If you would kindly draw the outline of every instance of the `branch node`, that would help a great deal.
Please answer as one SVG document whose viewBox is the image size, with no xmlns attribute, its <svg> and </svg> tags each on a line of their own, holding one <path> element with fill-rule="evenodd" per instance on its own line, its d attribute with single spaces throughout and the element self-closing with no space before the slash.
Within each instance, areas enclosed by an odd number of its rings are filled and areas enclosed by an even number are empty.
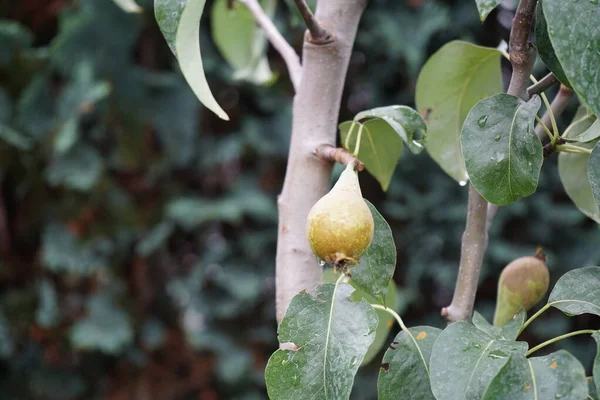
<svg viewBox="0 0 600 400">
<path fill-rule="evenodd" d="M 356 171 L 360 171 L 364 170 L 364 163 L 363 163 L 352 155 L 350 152 L 343 148 L 337 148 L 328 144 L 324 144 L 317 147 L 314 151 L 314 155 L 320 159 L 326 162 L 332 163 L 337 162 L 344 165 L 353 164 Z"/>
<path fill-rule="evenodd" d="M 334 35 L 319 23 L 305 0 L 295 0 L 295 4 L 300 12 L 308 30 L 307 41 L 316 45 L 322 45 L 333 42 L 335 39 Z"/>
<path fill-rule="evenodd" d="M 557 78 L 553 73 L 550 73 L 544 77 L 535 84 L 531 86 L 527 89 L 527 93 L 529 97 L 533 96 L 534 94 L 538 94 L 538 95 L 554 85 L 559 82 Z"/>
</svg>

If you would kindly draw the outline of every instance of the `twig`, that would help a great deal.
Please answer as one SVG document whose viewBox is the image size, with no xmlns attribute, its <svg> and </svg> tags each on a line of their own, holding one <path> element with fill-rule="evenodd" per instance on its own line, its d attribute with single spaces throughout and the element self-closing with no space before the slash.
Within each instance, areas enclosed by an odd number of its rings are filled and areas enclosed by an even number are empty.
<svg viewBox="0 0 600 400">
<path fill-rule="evenodd" d="M 535 51 L 529 42 L 529 37 L 537 0 L 521 0 L 518 5 L 511 30 L 509 43 L 510 59 L 513 69 L 509 86 L 507 93 L 517 96 L 523 99 L 527 100 L 527 82 L 536 58 L 531 56 Z"/>
<path fill-rule="evenodd" d="M 491 222 L 487 215 L 489 206 L 493 208 L 490 210 L 492 220 L 497 211 L 483 198 L 471 184 L 469 190 L 467 218 L 465 231 L 462 239 L 460 263 L 454 295 L 451 304 L 442 310 L 441 314 L 450 323 L 462 320 L 469 320 L 472 315 L 481 268 L 488 241 L 488 227 Z M 510 36 L 510 58 L 513 69 L 509 87 L 507 93 L 526 99 L 528 79 L 535 61 L 535 49 L 530 45 L 528 40 L 537 0 L 521 0 L 518 5 Z"/>
<path fill-rule="evenodd" d="M 343 148 L 337 148 L 329 144 L 324 144 L 316 148 L 315 155 L 319 158 L 327 162 L 337 162 L 346 165 L 350 164 L 354 164 L 356 170 L 361 171 L 364 169 L 364 164 L 353 156 L 350 152 Z"/>
<path fill-rule="evenodd" d="M 552 114 L 556 117 L 563 113 L 574 94 L 574 91 L 570 89 L 566 86 L 561 84 L 559 90 L 557 94 L 551 103 Z M 545 135 L 543 125 L 539 124 L 536 127 L 536 132 L 537 136 L 542 140 Z M 541 120 L 546 126 L 550 126 L 550 112 L 546 111 L 542 117 Z"/>
<path fill-rule="evenodd" d="M 268 15 L 264 11 L 257 0 L 238 0 L 243 4 L 251 11 L 257 23 L 264 31 L 268 39 L 275 49 L 279 52 L 287 66 L 291 81 L 296 92 L 298 91 L 302 74 L 302 69 L 298 55 L 281 34 Z"/>
<path fill-rule="evenodd" d="M 483 259 L 488 240 L 486 225 L 487 202 L 477 191 L 472 184 L 469 187 L 469 194 L 467 216 L 465 232 L 463 233 L 462 242 L 460 263 L 456 285 L 452 302 L 448 307 L 443 308 L 441 314 L 449 323 L 464 320 L 469 320 L 472 315 L 479 277 Z"/>
<path fill-rule="evenodd" d="M 330 42 L 333 38 L 331 33 L 326 29 L 320 25 L 305 0 L 295 0 L 295 4 L 300 12 L 310 34 L 309 41 L 314 44 L 325 44 Z"/>
<path fill-rule="evenodd" d="M 539 94 L 543 92 L 554 85 L 559 82 L 555 75 L 553 73 L 549 73 L 536 83 L 528 88 L 527 93 L 529 98 L 535 94 Z"/>
</svg>

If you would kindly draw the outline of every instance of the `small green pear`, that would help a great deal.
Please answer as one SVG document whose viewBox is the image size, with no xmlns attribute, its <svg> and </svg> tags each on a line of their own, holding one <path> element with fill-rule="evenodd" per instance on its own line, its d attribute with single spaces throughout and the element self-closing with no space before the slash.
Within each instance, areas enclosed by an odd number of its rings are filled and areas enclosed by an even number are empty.
<svg viewBox="0 0 600 400">
<path fill-rule="evenodd" d="M 330 192 L 317 201 L 310 211 L 307 220 L 307 237 L 313 251 L 322 261 L 344 268 L 349 265 L 357 264 L 360 258 L 370 245 L 374 232 L 374 221 L 370 210 L 362 196 L 357 174 L 352 163 L 346 167 Z"/>
<path fill-rule="evenodd" d="M 545 258 L 539 249 L 535 256 L 522 257 L 515 260 L 508 264 L 503 270 L 500 276 L 498 287 L 496 310 L 494 318 L 494 325 L 499 327 L 504 325 L 509 322 L 522 306 L 527 312 L 540 301 L 544 298 L 548 290 L 550 277 L 548 268 L 545 263 Z"/>
</svg>

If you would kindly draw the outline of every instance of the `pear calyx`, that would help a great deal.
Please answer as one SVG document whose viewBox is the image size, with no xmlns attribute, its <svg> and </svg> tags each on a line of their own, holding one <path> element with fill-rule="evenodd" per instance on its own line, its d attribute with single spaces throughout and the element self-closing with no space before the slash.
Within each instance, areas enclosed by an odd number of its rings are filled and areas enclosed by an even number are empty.
<svg viewBox="0 0 600 400">
<path fill-rule="evenodd" d="M 307 220 L 307 235 L 309 243 L 314 253 L 323 261 L 343 269 L 347 266 L 357 264 L 360 258 L 370 245 L 374 232 L 374 221 L 370 210 L 362 196 L 357 174 L 354 170 L 354 165 L 349 163 L 330 192 L 317 201 L 310 211 Z"/>
</svg>

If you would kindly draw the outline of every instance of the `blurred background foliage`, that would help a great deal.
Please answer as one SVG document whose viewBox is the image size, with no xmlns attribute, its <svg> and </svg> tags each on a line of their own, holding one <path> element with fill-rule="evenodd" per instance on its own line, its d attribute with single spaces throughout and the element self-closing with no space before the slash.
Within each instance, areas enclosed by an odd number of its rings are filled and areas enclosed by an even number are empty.
<svg viewBox="0 0 600 400">
<path fill-rule="evenodd" d="M 232 73 L 210 38 L 210 20 L 203 24 L 201 40 L 205 67 L 213 92 L 233 121 L 226 123 L 202 108 L 177 70 L 176 63 L 154 21 L 151 0 L 138 1 L 146 12 L 127 15 L 109 0 L 0 0 L 0 392 L 5 399 L 182 399 L 265 399 L 263 367 L 277 345 L 274 315 L 274 258 L 276 242 L 276 197 L 282 184 L 289 139 L 293 90 L 281 59 L 270 49 L 269 62 L 279 78 L 264 88 L 232 79 Z M 412 105 L 417 74 L 428 56 L 449 40 L 463 39 L 495 47 L 502 38 L 506 40 L 515 2 L 507 1 L 481 27 L 474 2 L 457 0 L 371 0 L 362 21 L 349 71 L 340 120 L 347 120 L 363 109 L 392 104 Z M 415 156 L 405 153 L 386 195 L 368 174 L 361 175 L 363 194 L 377 206 L 392 226 L 398 249 L 398 310 L 410 325 L 444 326 L 438 311 L 451 300 L 466 212 L 466 192 L 440 170 L 426 154 Z M 515 257 L 533 253 L 538 244 L 548 253 L 553 282 L 570 269 L 600 263 L 600 230 L 574 207 L 561 189 L 554 156 L 544 166 L 538 194 L 502 209 L 493 225 L 476 308 L 491 319 L 499 271 Z M 568 319 L 551 310 L 525 337 L 535 344 L 568 329 L 594 326 L 591 315 Z M 275 20 L 295 48 L 300 49 L 303 31 L 287 2 L 279 1 Z M 360 370 L 353 399 L 374 399 L 378 359 Z M 591 339 L 580 338 L 560 343 L 588 365 L 593 356 Z M 576 109 L 574 102 L 560 122 L 564 126 Z M 546 73 L 540 63 L 536 75 Z"/>
</svg>

